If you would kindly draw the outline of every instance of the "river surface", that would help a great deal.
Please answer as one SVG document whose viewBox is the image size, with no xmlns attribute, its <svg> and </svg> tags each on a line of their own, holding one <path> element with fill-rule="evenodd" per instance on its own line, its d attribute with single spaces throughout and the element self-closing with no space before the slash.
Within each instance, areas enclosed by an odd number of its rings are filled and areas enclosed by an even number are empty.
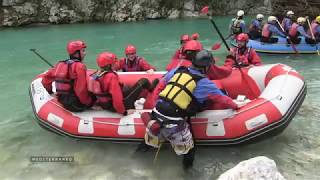
<svg viewBox="0 0 320 180">
<path fill-rule="evenodd" d="M 159 70 L 163 70 L 179 44 L 179 36 L 184 33 L 192 34 L 197 31 L 200 35 L 200 40 L 206 48 L 210 48 L 212 44 L 220 42 L 216 33 L 207 19 L 187 19 L 185 20 L 163 20 L 132 23 L 97 24 L 55 25 L 36 27 L 0 29 L 0 65 L 1 69 L 0 80 L 0 115 L 0 179 L 88 179 L 135 180 L 200 179 L 208 180 L 216 179 L 220 174 L 244 160 L 257 156 L 266 156 L 274 160 L 284 177 L 291 180 L 299 179 L 316 180 L 320 178 L 320 56 L 314 55 L 261 55 L 264 63 L 283 63 L 293 67 L 304 76 L 308 87 L 308 91 L 305 101 L 294 119 L 281 135 L 266 140 L 258 143 L 237 147 L 200 147 L 197 151 L 194 170 L 191 174 L 183 171 L 181 165 L 181 158 L 175 155 L 169 145 L 161 149 L 157 162 L 153 165 L 154 151 L 135 153 L 136 144 L 116 144 L 108 142 L 79 141 L 59 136 L 40 128 L 34 119 L 28 93 L 29 84 L 34 77 L 49 67 L 28 50 L 34 48 L 52 63 L 66 58 L 65 47 L 68 41 L 74 39 L 81 39 L 87 42 L 87 54 L 85 62 L 89 68 L 96 68 L 95 59 L 97 54 L 106 50 L 116 53 L 119 58 L 123 56 L 124 47 L 129 43 L 136 45 L 138 50 L 138 54 L 144 57 Z M 74 156 L 74 163 L 30 163 L 30 157 L 39 155 L 54 156 Z M 226 37 L 227 35 L 227 27 L 231 17 L 217 17 L 216 22 Z M 222 64 L 227 53 L 223 46 L 213 54 L 218 58 L 218 64 Z"/>
</svg>

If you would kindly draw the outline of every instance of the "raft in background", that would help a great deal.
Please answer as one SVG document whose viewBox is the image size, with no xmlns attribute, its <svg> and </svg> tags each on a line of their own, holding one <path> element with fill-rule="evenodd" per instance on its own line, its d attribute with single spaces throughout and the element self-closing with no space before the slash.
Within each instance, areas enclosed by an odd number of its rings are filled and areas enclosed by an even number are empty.
<svg viewBox="0 0 320 180">
<path fill-rule="evenodd" d="M 254 49 L 258 52 L 263 53 L 285 54 L 295 54 L 296 52 L 293 48 L 291 44 L 288 44 L 286 38 L 281 37 L 277 37 L 279 42 L 275 43 L 265 43 L 260 41 L 260 39 L 254 40 L 249 40 L 247 47 L 250 47 Z M 317 50 L 320 50 L 320 43 L 319 43 L 312 45 L 306 43 L 304 37 L 300 37 L 302 41 L 298 44 L 294 44 L 294 45 L 296 49 L 299 54 L 312 54 L 317 53 Z M 234 40 L 230 41 L 230 42 L 232 46 L 236 46 L 236 42 Z"/>
<path fill-rule="evenodd" d="M 213 108 L 199 113 L 195 116 L 191 118 L 192 128 L 196 144 L 201 145 L 229 145 L 242 144 L 259 140 L 269 138 L 282 132 L 291 121 L 300 107 L 306 95 L 306 85 L 302 76 L 291 67 L 281 64 L 272 64 L 260 66 L 242 68 L 243 74 L 238 69 L 234 69 L 230 76 L 221 80 L 214 80 L 218 87 L 225 90 L 229 96 L 235 99 L 239 95 L 245 95 L 253 100 L 236 111 L 230 109 L 220 110 Z M 79 113 L 70 112 L 62 107 L 53 95 L 49 95 L 41 83 L 43 74 L 39 74 L 32 82 L 29 89 L 31 102 L 37 122 L 43 127 L 58 134 L 80 139 L 101 140 L 121 142 L 139 142 L 143 141 L 145 131 L 145 127 L 140 117 L 140 113 L 146 111 L 152 111 L 147 109 L 138 111 L 130 115 L 125 116 L 104 110 L 89 110 Z M 119 73 L 120 80 L 127 85 L 133 84 L 142 77 L 148 78 L 151 81 L 156 78 L 161 78 L 164 72 L 157 72 L 154 74 L 147 74 L 143 72 L 133 72 L 131 73 Z M 258 92 L 259 96 L 255 97 L 253 91 Z M 248 77 L 243 80 L 243 76 Z M 250 88 L 247 87 L 250 82 Z"/>
</svg>

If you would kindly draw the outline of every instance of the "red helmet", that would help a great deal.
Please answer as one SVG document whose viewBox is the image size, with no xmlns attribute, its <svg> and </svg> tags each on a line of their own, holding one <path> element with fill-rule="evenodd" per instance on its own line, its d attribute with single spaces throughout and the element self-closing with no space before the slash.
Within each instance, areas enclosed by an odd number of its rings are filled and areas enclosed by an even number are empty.
<svg viewBox="0 0 320 180">
<path fill-rule="evenodd" d="M 131 54 L 135 54 L 136 53 L 136 49 L 135 46 L 131 45 L 128 45 L 125 49 L 125 53 L 126 55 Z"/>
<path fill-rule="evenodd" d="M 70 41 L 67 45 L 67 51 L 69 55 L 72 55 L 78 51 L 79 51 L 84 48 L 86 48 L 86 44 L 82 41 L 80 40 L 76 40 L 74 41 Z"/>
<path fill-rule="evenodd" d="M 100 53 L 97 57 L 96 61 L 98 66 L 102 68 L 108 66 L 106 65 L 111 65 L 115 63 L 116 59 L 116 55 L 112 53 L 108 52 L 102 52 L 104 53 Z"/>
<path fill-rule="evenodd" d="M 187 34 L 183 34 L 182 36 L 181 34 L 180 41 L 189 41 L 190 39 L 189 35 Z"/>
<path fill-rule="evenodd" d="M 188 51 L 198 51 L 202 50 L 202 45 L 199 41 L 193 40 L 189 40 L 191 41 L 187 41 L 185 45 L 184 43 L 183 50 L 183 52 Z"/>
<path fill-rule="evenodd" d="M 248 41 L 249 40 L 249 36 L 245 33 L 240 33 L 236 38 L 237 41 Z"/>
<path fill-rule="evenodd" d="M 198 33 L 195 33 L 191 35 L 191 39 L 196 40 L 198 40 L 200 36 Z"/>
</svg>

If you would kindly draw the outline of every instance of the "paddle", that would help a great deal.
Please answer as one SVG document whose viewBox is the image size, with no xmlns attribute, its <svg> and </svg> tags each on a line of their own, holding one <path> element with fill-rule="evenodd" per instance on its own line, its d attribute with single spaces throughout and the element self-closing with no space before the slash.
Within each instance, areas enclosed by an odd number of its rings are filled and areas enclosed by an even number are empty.
<svg viewBox="0 0 320 180">
<path fill-rule="evenodd" d="M 252 81 L 248 75 L 244 73 L 236 57 L 233 60 L 237 66 L 236 66 L 239 70 L 242 77 L 242 78 L 248 86 L 248 87 L 250 91 L 254 97 L 258 97 L 259 96 L 259 92 L 255 86 L 251 83 L 248 82 Z M 218 28 L 213 20 L 211 15 L 209 13 L 209 8 L 210 7 L 206 6 L 202 8 L 200 12 L 207 15 L 209 18 L 213 26 L 217 32 L 219 36 L 225 45 L 228 51 L 230 51 L 230 48 L 226 42 Z"/>
<path fill-rule="evenodd" d="M 306 17 L 309 28 L 313 39 L 316 41 L 311 25 L 308 17 Z M 320 56 L 320 53 L 318 48 L 317 41 L 316 44 L 316 50 L 318 55 Z"/>
<path fill-rule="evenodd" d="M 299 53 L 294 44 L 291 40 L 290 38 L 282 26 L 280 22 L 276 19 L 276 21 L 283 32 L 283 33 L 289 37 L 288 39 L 292 47 L 292 48 L 295 52 L 297 55 Z"/>
<path fill-rule="evenodd" d="M 220 49 L 222 42 L 217 42 L 219 43 L 215 43 L 212 47 L 211 49 L 213 50 L 217 50 Z M 224 39 L 227 40 L 233 35 L 231 34 L 226 38 Z"/>
<path fill-rule="evenodd" d="M 42 60 L 48 65 L 51 67 L 54 67 L 51 63 L 39 54 L 36 50 L 37 49 L 32 49 L 34 48 L 30 49 L 30 51 L 34 53 Z"/>
<path fill-rule="evenodd" d="M 200 12 L 203 14 L 206 14 L 208 17 L 210 21 L 219 35 L 224 44 L 228 51 L 230 51 L 230 48 L 223 37 L 216 24 L 213 20 L 211 15 L 209 13 L 209 8 L 210 7 L 206 6 L 202 8 Z"/>
</svg>

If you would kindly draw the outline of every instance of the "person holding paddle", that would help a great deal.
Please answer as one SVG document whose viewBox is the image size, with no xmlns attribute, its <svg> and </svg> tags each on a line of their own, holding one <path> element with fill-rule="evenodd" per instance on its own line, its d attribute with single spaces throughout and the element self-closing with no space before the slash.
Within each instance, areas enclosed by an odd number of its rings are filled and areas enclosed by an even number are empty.
<svg viewBox="0 0 320 180">
<path fill-rule="evenodd" d="M 205 104 L 209 101 L 212 103 L 218 103 L 223 104 L 225 108 L 237 109 L 238 105 L 233 102 L 231 98 L 223 94 L 212 81 L 207 78 L 206 75 L 210 65 L 214 62 L 212 54 L 206 50 L 202 50 L 196 54 L 192 61 L 192 66 L 188 68 L 183 66 L 169 71 L 161 81 L 161 89 L 154 108 L 151 113 L 143 113 L 141 116 L 147 128 L 145 138 L 145 143 L 158 149 L 163 141 L 169 141 L 177 155 L 183 155 L 183 166 L 185 170 L 192 167 L 194 159 L 195 153 L 194 143 L 192 129 L 192 123 L 190 122 L 190 117 L 203 110 L 206 108 Z"/>
<path fill-rule="evenodd" d="M 289 37 L 284 34 L 284 33 L 280 31 L 276 25 L 277 23 L 277 18 L 274 16 L 269 16 L 267 21 L 269 21 L 263 26 L 262 33 L 261 42 L 272 43 L 276 43 L 278 42 L 278 38 L 275 38 L 271 36 L 276 35 L 289 39 Z"/>
<path fill-rule="evenodd" d="M 86 75 L 87 71 L 86 66 L 83 62 L 84 58 L 86 54 L 85 52 L 86 44 L 82 40 L 70 41 L 67 45 L 67 51 L 69 55 L 68 59 L 60 61 L 52 68 L 47 71 L 44 75 L 41 82 L 50 95 L 53 93 L 52 88 L 52 83 L 55 82 L 56 89 L 57 95 L 57 100 L 61 103 L 63 107 L 70 111 L 75 112 L 79 112 L 83 111 L 92 105 L 93 101 L 88 91 L 87 86 Z"/>
<path fill-rule="evenodd" d="M 316 41 L 316 42 L 320 42 L 320 16 L 317 16 L 316 18 L 311 24 L 308 31 L 308 35 L 313 36 L 314 36 L 314 37 Z"/>
<path fill-rule="evenodd" d="M 236 48 L 232 48 L 230 49 L 230 53 L 227 57 L 227 59 L 225 62 L 224 66 L 231 66 L 231 67 L 235 66 L 239 66 L 243 67 L 246 66 L 253 65 L 257 66 L 262 64 L 261 59 L 257 53 L 256 54 L 255 50 L 249 47 L 248 49 L 247 44 L 249 40 L 249 39 L 248 35 L 244 33 L 240 33 L 236 38 L 237 46 Z M 235 58 L 236 60 L 236 61 L 234 60 Z M 239 63 L 234 63 L 237 62 Z"/>
<path fill-rule="evenodd" d="M 300 17 L 297 19 L 297 23 L 293 23 L 290 29 L 289 30 L 289 35 L 292 42 L 292 43 L 297 44 L 299 44 L 301 40 L 298 36 L 302 36 L 305 37 L 305 41 L 309 44 L 316 44 L 315 39 L 312 38 L 312 36 L 308 35 L 305 30 L 304 27 L 304 26 L 306 22 L 306 18 L 302 17 Z"/>
</svg>

